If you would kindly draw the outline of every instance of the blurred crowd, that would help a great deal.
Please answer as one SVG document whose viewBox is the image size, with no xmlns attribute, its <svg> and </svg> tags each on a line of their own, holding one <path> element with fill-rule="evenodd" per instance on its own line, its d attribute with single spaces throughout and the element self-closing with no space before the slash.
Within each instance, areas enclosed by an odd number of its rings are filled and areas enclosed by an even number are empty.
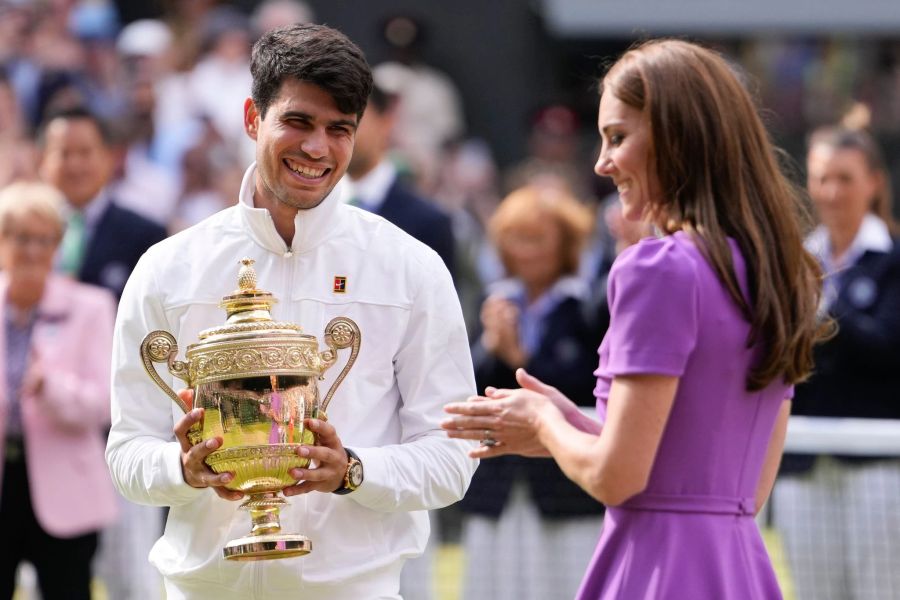
<svg viewBox="0 0 900 600">
<path fill-rule="evenodd" d="M 234 203 L 243 172 L 254 157 L 254 145 L 243 130 L 243 105 L 250 88 L 249 60 L 252 43 L 262 31 L 316 17 L 308 5 L 295 0 L 264 0 L 249 13 L 213 0 L 170 1 L 162 18 L 122 22 L 114 4 L 105 0 L 0 0 L 0 189 L 21 180 L 46 182 L 52 189 L 12 188 L 25 196 L 59 197 L 43 231 L 32 232 L 19 214 L 12 232 L 3 221 L 5 244 L 12 244 L 1 266 L 12 279 L 18 261 L 32 260 L 118 297 L 133 266 L 147 247 Z M 653 231 L 621 218 L 614 187 L 592 174 L 594 125 L 563 103 L 542 106 L 530 115 L 528 146 L 521 161 L 500 168 L 488 143 L 467 130 L 463 98 L 451 78 L 416 55 L 417 22 L 400 16 L 385 24 L 383 36 L 397 50 L 394 61 L 374 65 L 376 91 L 360 126 L 356 152 L 348 173 L 354 202 L 387 218 L 434 248 L 451 268 L 469 329 L 479 387 L 509 383 L 520 365 L 590 405 L 597 348 L 607 326 L 605 280 L 616 254 Z M 542 559 L 573 561 L 564 549 L 592 547 L 603 509 L 566 481 L 552 461 L 521 464 L 512 459 L 481 468 L 463 504 L 463 539 L 473 557 L 470 585 L 497 596 L 551 598 L 538 581 L 516 578 L 518 573 L 543 574 L 534 554 L 520 551 L 544 543 Z M 857 99 L 869 107 L 863 121 L 881 131 L 900 134 L 900 45 L 893 43 L 862 45 L 847 40 L 820 43 L 759 41 L 742 45 L 734 58 L 759 80 L 761 104 L 776 114 L 784 132 L 804 135 L 807 126 L 836 120 Z M 110 599 L 150 598 L 161 585 L 144 558 L 163 524 L 159 512 L 120 503 L 89 526 L 101 530 L 101 562 Z M 12 311 L 18 320 L 6 330 L 28 354 L 38 300 Z M 553 590 L 574 590 L 590 551 L 577 550 L 584 563 L 551 566 Z M 819 189 L 815 198 L 820 209 L 842 193 L 860 194 L 859 224 L 842 233 L 852 247 L 872 191 Z M 899 157 L 889 155 L 877 162 L 850 165 L 861 174 L 879 173 L 871 187 L 888 184 Z M 879 249 L 891 248 L 890 189 L 876 216 Z M 409 598 L 429 598 L 427 559 L 410 570 L 425 576 L 405 579 Z M 851 288 L 850 304 L 863 311 L 876 303 L 882 281 L 875 289 Z M 855 254 L 845 255 L 826 272 L 841 273 L 873 248 L 853 246 Z M 34 370 L 24 363 L 5 366 L 20 386 L 29 382 Z M 893 463 L 876 485 L 890 489 L 900 478 Z M 838 277 L 831 284 L 828 309 L 841 297 Z M 879 339 L 880 349 L 895 349 L 895 339 Z M 844 215 L 822 223 L 840 229 Z M 101 413 L 82 426 L 109 422 Z M 900 306 L 890 305 L 883 314 L 900 314 Z M 16 446 L 7 442 L 7 465 Z M 893 321 L 885 327 L 900 336 Z M 848 149 L 829 141 L 828 148 Z"/>
</svg>

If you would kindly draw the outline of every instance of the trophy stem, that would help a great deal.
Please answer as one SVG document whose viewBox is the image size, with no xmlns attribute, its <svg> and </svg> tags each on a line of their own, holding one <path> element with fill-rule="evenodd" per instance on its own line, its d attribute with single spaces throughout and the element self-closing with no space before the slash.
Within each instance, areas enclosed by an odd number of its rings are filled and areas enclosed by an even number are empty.
<svg viewBox="0 0 900 600">
<path fill-rule="evenodd" d="M 279 518 L 280 514 L 280 505 L 286 504 L 285 500 L 274 493 L 273 492 L 263 493 L 251 494 L 249 499 L 241 506 L 250 512 L 252 524 L 251 535 L 260 535 L 277 533 L 281 530 Z"/>
<path fill-rule="evenodd" d="M 250 512 L 252 526 L 250 535 L 229 542 L 224 549 L 225 559 L 244 561 L 264 560 L 306 555 L 312 550 L 311 541 L 301 534 L 282 534 L 279 518 L 280 507 L 287 504 L 286 500 L 277 492 L 250 493 L 247 500 L 240 507 Z"/>
</svg>

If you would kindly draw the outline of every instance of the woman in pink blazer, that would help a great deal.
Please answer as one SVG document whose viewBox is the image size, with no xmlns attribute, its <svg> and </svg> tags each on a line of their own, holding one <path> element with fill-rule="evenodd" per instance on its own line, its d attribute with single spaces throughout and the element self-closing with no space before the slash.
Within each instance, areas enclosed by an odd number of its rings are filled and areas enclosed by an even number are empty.
<svg viewBox="0 0 900 600">
<path fill-rule="evenodd" d="M 52 273 L 54 255 L 63 235 L 62 199 L 56 189 L 41 183 L 16 183 L 0 191 L 0 429 L 3 433 L 0 498 L 0 536 L 3 546 L 0 561 L 0 598 L 12 598 L 17 565 L 24 559 L 35 566 L 43 599 L 90 599 L 91 563 L 97 544 L 97 531 L 115 519 L 117 502 L 104 458 L 102 433 L 109 421 L 109 368 L 114 317 L 114 299 L 105 290 L 72 281 Z"/>
</svg>

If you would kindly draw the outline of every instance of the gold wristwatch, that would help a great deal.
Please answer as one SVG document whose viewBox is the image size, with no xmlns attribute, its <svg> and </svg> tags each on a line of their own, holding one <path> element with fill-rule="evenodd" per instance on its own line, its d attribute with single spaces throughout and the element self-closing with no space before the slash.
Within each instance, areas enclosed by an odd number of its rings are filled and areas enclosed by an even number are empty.
<svg viewBox="0 0 900 600">
<path fill-rule="evenodd" d="M 344 477 L 343 484 L 338 489 L 334 490 L 333 494 L 343 495 L 348 494 L 356 490 L 362 483 L 364 479 L 364 475 L 363 466 L 358 456 L 352 450 L 345 448 L 348 459 L 348 465 Z"/>
</svg>

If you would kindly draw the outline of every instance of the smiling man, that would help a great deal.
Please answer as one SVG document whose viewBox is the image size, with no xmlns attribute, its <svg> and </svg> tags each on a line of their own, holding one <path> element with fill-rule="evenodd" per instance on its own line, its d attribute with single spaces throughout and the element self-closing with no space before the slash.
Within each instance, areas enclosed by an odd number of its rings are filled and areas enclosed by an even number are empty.
<svg viewBox="0 0 900 600">
<path fill-rule="evenodd" d="M 474 379 L 462 314 L 448 272 L 438 254 L 380 217 L 342 202 L 342 179 L 352 154 L 356 130 L 372 86 L 370 69 L 361 51 L 341 33 L 321 25 L 299 25 L 266 33 L 254 46 L 251 68 L 254 89 L 244 106 L 244 130 L 257 143 L 256 162 L 246 172 L 237 204 L 152 248 L 141 260 L 126 287 L 117 321 L 113 368 L 113 423 L 106 456 L 118 489 L 132 501 L 171 507 L 165 533 L 149 556 L 165 578 L 167 597 L 233 599 L 283 597 L 318 599 L 397 598 L 402 562 L 423 551 L 428 537 L 427 511 L 453 503 L 463 496 L 476 466 L 467 456 L 467 444 L 445 438 L 439 427 L 444 403 L 473 395 Z M 224 562 L 222 544 L 247 533 L 247 513 L 238 509 L 241 494 L 225 490 L 230 474 L 215 475 L 203 462 L 218 444 L 190 446 L 184 433 L 201 415 L 182 416 L 144 372 L 137 350 L 146 333 L 160 328 L 172 332 L 182 345 L 196 341 L 201 330 L 223 323 L 224 315 L 217 302 L 233 290 L 239 259 L 253 258 L 260 286 L 279 298 L 273 317 L 296 323 L 317 337 L 334 316 L 347 316 L 357 322 L 363 334 L 359 357 L 328 409 L 329 422 L 312 422 L 320 443 L 297 451 L 315 460 L 316 468 L 290 471 L 298 483 L 284 492 L 295 497 L 281 513 L 281 523 L 314 539 L 314 551 L 306 557 L 259 562 Z M 325 390 L 338 374 L 332 368 L 322 385 Z"/>
</svg>

